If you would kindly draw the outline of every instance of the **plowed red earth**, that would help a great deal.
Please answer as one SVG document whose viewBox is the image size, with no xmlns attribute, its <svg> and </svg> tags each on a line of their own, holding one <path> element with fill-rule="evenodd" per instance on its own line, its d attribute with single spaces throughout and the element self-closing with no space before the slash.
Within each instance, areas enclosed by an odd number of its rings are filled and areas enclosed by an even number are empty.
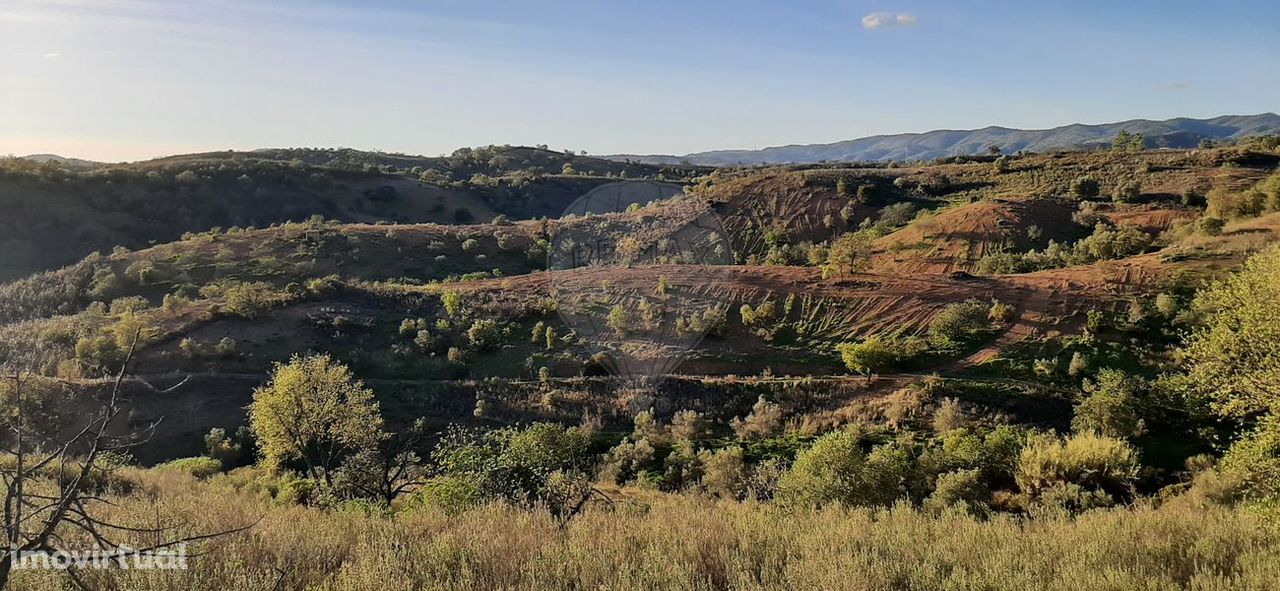
<svg viewBox="0 0 1280 591">
<path fill-rule="evenodd" d="M 1007 249 L 1021 251 L 1043 246 L 1048 240 L 1069 241 L 1079 237 L 1071 218 L 1073 210 L 1070 204 L 1054 200 L 1012 200 L 997 199 L 951 207 L 931 217 L 914 222 L 902 229 L 878 240 L 871 267 L 876 272 L 909 274 L 972 271 L 981 257 Z M 1031 225 L 1040 228 L 1041 235 L 1036 241 L 1028 237 L 1027 230 Z"/>
</svg>

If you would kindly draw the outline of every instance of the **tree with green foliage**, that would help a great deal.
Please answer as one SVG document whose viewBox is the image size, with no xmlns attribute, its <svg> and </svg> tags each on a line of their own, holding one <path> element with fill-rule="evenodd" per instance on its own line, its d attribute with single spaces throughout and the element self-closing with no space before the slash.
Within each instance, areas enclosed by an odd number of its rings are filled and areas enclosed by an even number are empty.
<svg viewBox="0 0 1280 591">
<path fill-rule="evenodd" d="M 951 349 L 961 346 L 989 328 L 988 316 L 990 305 L 977 300 L 969 300 L 964 302 L 954 303 L 945 307 L 931 320 L 929 328 L 929 339 L 931 344 L 940 349 Z"/>
<path fill-rule="evenodd" d="M 1207 401 L 1223 416 L 1244 422 L 1251 430 L 1233 445 L 1224 458 L 1223 468 L 1239 475 L 1248 489 L 1257 497 L 1280 498 L 1280 246 L 1273 246 L 1249 259 L 1238 272 L 1206 289 L 1196 297 L 1192 307 L 1203 316 L 1203 323 L 1194 330 L 1182 352 L 1187 366 L 1185 383 L 1190 395 Z"/>
<path fill-rule="evenodd" d="M 273 306 L 286 302 L 292 298 L 287 294 L 264 282 L 247 282 L 245 283 L 233 283 L 224 287 L 221 294 L 225 302 L 223 308 L 228 313 L 237 315 L 250 319 L 256 318 L 259 314 L 269 309 Z"/>
<path fill-rule="evenodd" d="M 708 428 L 705 417 L 702 413 L 692 410 L 680 410 L 673 415 L 670 427 L 671 436 L 675 442 L 692 448 L 707 435 Z"/>
<path fill-rule="evenodd" d="M 842 275 L 848 274 L 863 269 L 869 261 L 872 250 L 872 237 L 870 233 L 862 231 L 844 233 L 833 242 L 828 252 L 827 263 L 828 267 Z"/>
<path fill-rule="evenodd" d="M 607 326 L 619 337 L 624 337 L 631 330 L 631 324 L 628 313 L 624 307 L 620 305 L 615 305 L 611 307 L 606 319 Z"/>
<path fill-rule="evenodd" d="M 699 484 L 700 491 L 715 497 L 736 500 L 742 499 L 747 494 L 748 473 L 743 451 L 738 445 L 716 450 L 700 450 L 696 456 L 701 466 L 702 475 Z"/>
<path fill-rule="evenodd" d="M 1112 149 L 1116 151 L 1126 151 L 1132 142 L 1132 134 L 1127 130 L 1122 130 L 1113 138 Z"/>
<path fill-rule="evenodd" d="M 844 343 L 837 346 L 838 351 L 845 366 L 851 371 L 865 376 L 869 384 L 873 374 L 888 369 L 898 362 L 899 358 L 894 348 L 882 338 L 877 336 L 873 336 L 856 343 Z"/>
<path fill-rule="evenodd" d="M 481 433 L 461 430 L 449 431 L 438 445 L 432 457 L 438 477 L 424 487 L 423 500 L 437 503 L 457 495 L 458 490 L 472 504 L 498 500 L 526 506 L 543 506 L 557 519 L 568 519 L 580 511 L 593 492 L 587 474 L 591 461 L 590 438 L 580 430 L 547 423 L 537 423 L 523 428 L 510 427 Z"/>
<path fill-rule="evenodd" d="M 1140 399 L 1146 384 L 1142 379 L 1111 368 L 1105 368 L 1099 371 L 1095 379 L 1085 381 L 1084 388 L 1086 395 L 1076 406 L 1072 426 L 1077 433 L 1090 432 L 1114 438 L 1127 439 L 1138 436 L 1145 432 L 1145 425 L 1140 406 Z"/>
<path fill-rule="evenodd" d="M 778 482 L 777 499 L 782 506 L 801 508 L 816 508 L 831 504 L 850 506 L 887 506 L 907 495 L 907 484 L 913 472 L 913 466 L 910 456 L 905 449 L 893 444 L 882 445 L 868 454 L 862 451 L 858 435 L 845 431 L 838 431 L 822 436 L 809 448 L 800 452 L 790 470 L 785 473 Z"/>
<path fill-rule="evenodd" d="M 1184 350 L 1191 384 L 1213 402 L 1226 414 L 1243 417 L 1280 412 L 1280 246 L 1274 246 L 1249 259 L 1239 272 L 1215 284 L 1197 296 L 1193 306 L 1205 314 L 1204 322 L 1192 335 Z"/>
<path fill-rule="evenodd" d="M 1145 137 L 1141 134 L 1130 133 L 1128 130 L 1121 130 L 1113 140 L 1112 149 L 1116 151 L 1135 152 L 1141 151 L 1145 146 Z"/>
<path fill-rule="evenodd" d="M 330 482 L 333 472 L 347 457 L 365 450 L 374 449 L 384 436 L 382 416 L 372 391 L 354 378 L 349 368 L 325 355 L 292 358 L 287 364 L 277 364 L 268 383 L 255 390 L 249 412 L 249 421 L 265 464 L 271 469 L 279 469 L 291 462 L 300 461 L 309 477 Z"/>
</svg>

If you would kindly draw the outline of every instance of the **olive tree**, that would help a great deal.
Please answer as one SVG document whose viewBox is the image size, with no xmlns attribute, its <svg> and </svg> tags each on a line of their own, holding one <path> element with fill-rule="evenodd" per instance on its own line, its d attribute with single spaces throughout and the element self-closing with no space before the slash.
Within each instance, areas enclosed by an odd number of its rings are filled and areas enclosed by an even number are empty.
<svg viewBox="0 0 1280 591">
<path fill-rule="evenodd" d="M 379 408 L 372 391 L 354 378 L 349 368 L 325 355 L 295 357 L 285 364 L 277 364 L 268 384 L 255 390 L 249 413 L 251 427 L 256 437 L 265 464 L 275 470 L 290 462 L 301 462 L 308 476 L 331 484 L 334 470 L 347 458 L 363 451 L 373 450 L 385 436 Z"/>
</svg>

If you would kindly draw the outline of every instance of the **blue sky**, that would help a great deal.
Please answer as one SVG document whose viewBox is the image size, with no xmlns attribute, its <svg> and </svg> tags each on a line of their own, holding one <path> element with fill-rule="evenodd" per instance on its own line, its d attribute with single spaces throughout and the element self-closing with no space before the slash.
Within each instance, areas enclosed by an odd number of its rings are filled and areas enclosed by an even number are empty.
<svg viewBox="0 0 1280 591">
<path fill-rule="evenodd" d="M 594 153 L 668 153 L 834 141 L 874 134 L 997 126 L 1040 128 L 1069 123 L 1280 111 L 1280 3 L 1272 1 L 997 2 L 945 0 L 676 2 L 672 1 L 294 1 L 0 0 L 0 154 L 50 152 L 103 160 L 132 160 L 179 152 L 290 146 L 339 146 L 427 154 L 446 153 L 465 145 L 541 143 Z"/>
</svg>

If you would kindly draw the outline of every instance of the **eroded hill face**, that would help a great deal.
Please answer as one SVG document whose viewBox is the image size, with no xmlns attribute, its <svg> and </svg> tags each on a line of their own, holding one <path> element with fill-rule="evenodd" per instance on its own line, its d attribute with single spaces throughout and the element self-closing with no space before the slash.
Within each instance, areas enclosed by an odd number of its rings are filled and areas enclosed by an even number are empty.
<svg viewBox="0 0 1280 591">
<path fill-rule="evenodd" d="M 984 256 L 1011 250 L 1022 251 L 1045 247 L 1051 240 L 1063 243 L 1079 239 L 1085 232 L 1072 218 L 1076 205 L 1068 200 L 1036 199 L 1014 200 L 1002 199 L 960 204 L 914 221 L 903 228 L 877 240 L 870 268 L 885 273 L 920 274 L 944 274 L 956 271 L 973 272 Z"/>
<path fill-rule="evenodd" d="M 565 218 L 471 223 L 373 224 L 391 211 L 430 216 L 435 189 L 418 181 L 354 175 L 343 183 L 397 183 L 392 201 L 330 201 L 349 221 L 288 223 L 259 229 L 193 233 L 181 240 L 87 259 L 69 267 L 0 286 L 0 358 L 23 361 L 87 389 L 118 360 L 133 333 L 144 338 L 132 370 L 159 384 L 193 376 L 187 392 L 162 397 L 138 385 L 139 416 L 182 415 L 161 442 L 188 451 L 209 428 L 238 425 L 249 395 L 273 364 L 308 351 L 331 353 L 371 383 L 396 421 L 426 415 L 436 422 L 510 422 L 540 418 L 574 422 L 585 413 L 622 423 L 647 404 L 666 412 L 692 407 L 739 417 L 765 389 L 786 402 L 789 417 L 837 424 L 892 405 L 892 392 L 925 374 L 976 375 L 998 370 L 1002 396 L 981 400 L 1020 421 L 1054 424 L 1063 402 L 1028 398 L 1032 361 L 1061 373 L 1088 329 L 1093 348 L 1138 337 L 1126 332 L 1160 294 L 1178 297 L 1280 237 L 1280 195 L 1270 197 L 1275 155 L 1225 148 L 1198 152 L 1082 153 L 905 167 L 724 170 L 697 180 L 684 196 L 662 181 L 549 177 L 531 183 L 562 183 L 568 196 L 592 185 L 613 213 L 574 212 Z M 716 212 L 733 250 L 724 261 L 636 258 L 630 262 L 545 271 L 555 237 L 565 231 L 598 239 L 605 249 L 643 251 L 677 238 L 680 225 L 708 210 Z M 901 356 L 874 381 L 850 375 L 837 346 L 881 338 Z M 631 375 L 619 391 L 607 354 L 620 348 L 665 369 L 649 389 Z M 224 194 L 223 216 L 255 205 L 252 194 L 235 198 L 208 188 L 161 189 L 154 192 L 208 205 Z M 578 288 L 579 303 L 599 313 L 598 331 L 567 321 L 551 286 Z M 1259 209 L 1233 216 L 1220 231 L 1202 230 L 1207 195 L 1210 209 L 1259 203 Z M 659 317 L 679 321 L 680 339 L 665 338 L 651 327 Z M 832 262 L 838 242 L 857 235 L 850 261 Z M 992 261 L 1021 266 L 1015 271 L 993 271 Z M 487 415 L 478 417 L 476 399 L 486 399 Z M 1088 326 L 1106 317 L 1110 333 Z M 458 200 L 475 194 L 458 188 Z"/>
</svg>

